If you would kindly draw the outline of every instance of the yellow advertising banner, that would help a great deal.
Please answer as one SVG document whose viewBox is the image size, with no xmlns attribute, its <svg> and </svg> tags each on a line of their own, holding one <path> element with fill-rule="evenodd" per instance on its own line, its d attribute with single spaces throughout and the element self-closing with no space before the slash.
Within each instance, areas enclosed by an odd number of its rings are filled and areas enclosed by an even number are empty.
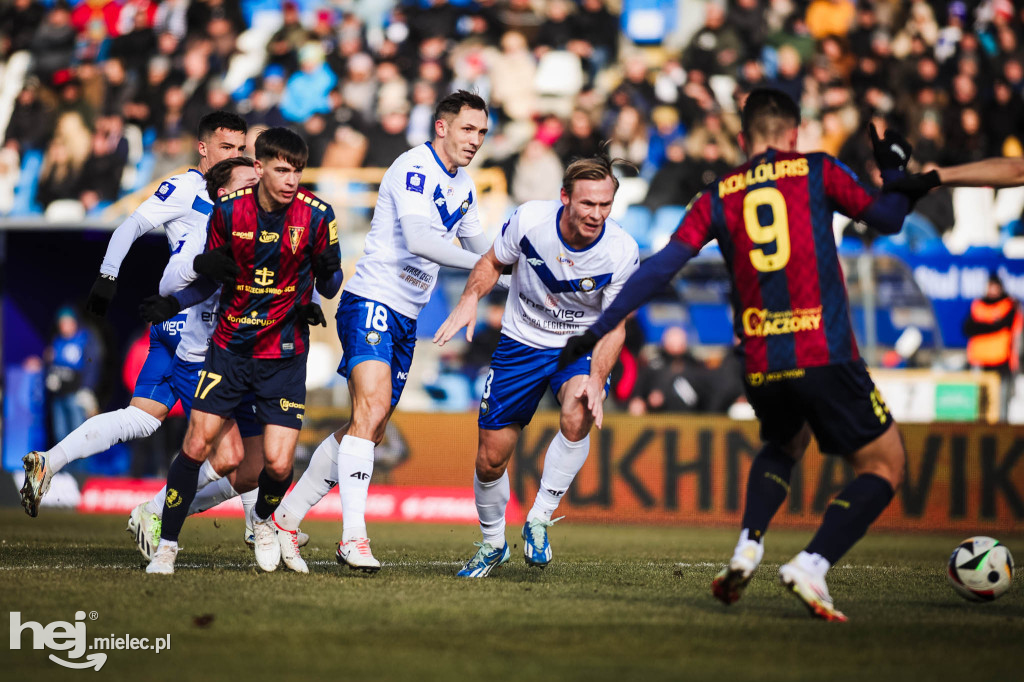
<svg viewBox="0 0 1024 682">
<path fill-rule="evenodd" d="M 749 464 L 760 447 L 757 422 L 742 422 L 716 416 L 662 416 L 637 418 L 624 415 L 607 415 L 603 429 L 592 431 L 590 457 L 558 509 L 576 521 L 735 526 L 740 523 Z M 901 425 L 908 453 L 908 468 L 904 486 L 874 526 L 881 529 L 978 532 L 1024 530 L 1024 431 L 1013 426 L 945 423 Z M 477 439 L 476 414 L 421 414 L 396 412 L 385 442 L 378 448 L 374 482 L 402 486 L 471 486 Z M 773 522 L 774 527 L 815 528 L 827 504 L 854 475 L 841 458 L 820 455 L 814 443 L 792 475 L 790 495 Z M 511 488 L 525 511 L 531 506 L 542 474 L 544 453 L 559 424 L 557 413 L 540 413 L 523 432 L 510 467 Z M 313 411 L 307 418 L 302 441 L 313 448 L 331 431 L 344 422 L 344 416 L 332 411 Z"/>
</svg>

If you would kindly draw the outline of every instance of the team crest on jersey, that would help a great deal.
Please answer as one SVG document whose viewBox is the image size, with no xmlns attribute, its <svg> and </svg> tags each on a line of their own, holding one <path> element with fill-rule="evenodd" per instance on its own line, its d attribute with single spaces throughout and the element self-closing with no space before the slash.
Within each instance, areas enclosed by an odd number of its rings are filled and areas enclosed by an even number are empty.
<svg viewBox="0 0 1024 682">
<path fill-rule="evenodd" d="M 586 277 L 579 281 L 580 290 L 584 292 L 589 292 L 595 290 L 596 283 L 594 279 L 589 277 Z"/>
<path fill-rule="evenodd" d="M 337 220 L 335 219 L 330 222 L 328 226 L 329 236 L 329 244 L 336 244 L 338 240 Z"/>
<path fill-rule="evenodd" d="M 259 243 L 271 243 L 279 241 L 280 236 L 279 234 L 272 232 L 264 231 L 260 231 Z"/>
<path fill-rule="evenodd" d="M 365 339 L 368 344 L 373 345 L 378 345 L 381 341 L 381 334 L 373 329 L 366 334 Z"/>
<path fill-rule="evenodd" d="M 288 226 L 288 230 L 290 242 L 290 246 L 293 254 L 296 252 L 300 242 L 302 234 L 305 228 L 301 226 Z"/>
<path fill-rule="evenodd" d="M 177 188 L 172 183 L 164 181 L 153 194 L 162 201 L 165 201 L 173 192 Z"/>
</svg>

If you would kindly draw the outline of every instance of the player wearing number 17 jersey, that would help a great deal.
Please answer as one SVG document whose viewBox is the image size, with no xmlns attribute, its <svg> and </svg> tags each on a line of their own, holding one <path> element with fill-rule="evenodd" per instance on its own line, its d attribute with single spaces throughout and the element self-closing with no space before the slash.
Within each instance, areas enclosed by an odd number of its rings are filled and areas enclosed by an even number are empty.
<svg viewBox="0 0 1024 682">
<path fill-rule="evenodd" d="M 795 152 L 800 113 L 793 101 L 780 91 L 763 89 L 751 92 L 743 108 L 741 143 L 750 161 L 721 176 L 693 200 L 668 246 L 643 263 L 611 307 L 584 335 L 570 340 L 563 360 L 575 358 L 668 282 L 683 265 L 707 243 L 716 238 L 731 276 L 734 323 L 745 361 L 745 389 L 760 422 L 763 447 L 750 467 L 741 537 L 731 560 L 711 585 L 714 596 L 727 604 L 737 600 L 763 556 L 762 538 L 767 526 L 787 495 L 792 467 L 805 451 L 813 432 L 823 452 L 845 457 L 857 474 L 827 509 L 818 532 L 804 551 L 780 569 L 780 579 L 818 618 L 846 620 L 834 607 L 824 580 L 825 573 L 862 535 L 888 504 L 901 482 L 906 457 L 897 429 L 856 348 L 845 285 L 832 230 L 834 210 L 888 233 L 899 231 L 909 206 L 906 196 L 896 193 L 876 194 L 862 186 L 850 170 L 828 154 Z M 882 141 L 874 136 L 876 160 L 885 180 L 903 177 L 910 146 L 891 130 Z"/>
</svg>

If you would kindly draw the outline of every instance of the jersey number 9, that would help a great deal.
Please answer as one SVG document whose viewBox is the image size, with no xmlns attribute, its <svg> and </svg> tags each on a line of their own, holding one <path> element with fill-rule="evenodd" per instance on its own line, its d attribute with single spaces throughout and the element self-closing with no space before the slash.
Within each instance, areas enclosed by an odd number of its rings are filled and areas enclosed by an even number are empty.
<svg viewBox="0 0 1024 682">
<path fill-rule="evenodd" d="M 745 195 L 743 205 L 744 222 L 747 234 L 755 246 L 749 253 L 753 267 L 760 272 L 771 272 L 783 269 L 789 261 L 791 253 L 789 230 L 788 213 L 784 197 L 780 191 L 773 187 L 763 187 L 750 191 Z M 762 225 L 758 213 L 762 206 L 770 207 L 772 219 L 768 225 Z M 772 254 L 766 253 L 766 247 L 774 243 L 775 247 Z"/>
</svg>

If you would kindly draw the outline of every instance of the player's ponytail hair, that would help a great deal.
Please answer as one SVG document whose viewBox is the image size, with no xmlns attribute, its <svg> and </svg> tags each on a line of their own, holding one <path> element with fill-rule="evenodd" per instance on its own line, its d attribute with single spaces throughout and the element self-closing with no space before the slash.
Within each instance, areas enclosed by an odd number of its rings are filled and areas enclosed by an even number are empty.
<svg viewBox="0 0 1024 682">
<path fill-rule="evenodd" d="M 595 156 L 576 160 L 567 167 L 564 173 L 562 187 L 567 195 L 571 196 L 577 180 L 601 180 L 610 177 L 613 182 L 615 192 L 619 186 L 619 181 L 613 170 L 616 165 L 626 165 L 635 169 L 634 165 L 624 159 L 612 158 L 603 152 Z"/>
</svg>

